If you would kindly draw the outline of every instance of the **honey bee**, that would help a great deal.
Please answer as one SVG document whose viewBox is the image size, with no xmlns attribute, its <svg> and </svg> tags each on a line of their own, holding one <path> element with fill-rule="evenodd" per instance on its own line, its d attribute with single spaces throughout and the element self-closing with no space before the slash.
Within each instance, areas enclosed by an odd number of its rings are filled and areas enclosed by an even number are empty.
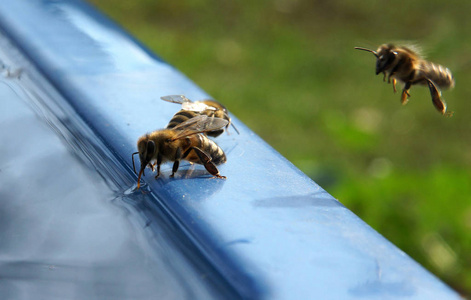
<svg viewBox="0 0 471 300">
<path fill-rule="evenodd" d="M 392 81 L 394 93 L 396 90 L 396 79 L 404 84 L 401 96 L 401 101 L 404 106 L 407 103 L 410 96 L 409 91 L 412 85 L 420 84 L 421 85 L 428 85 L 434 106 L 443 115 L 451 116 L 452 112 L 446 113 L 447 106 L 441 97 L 441 93 L 439 88 L 453 88 L 455 83 L 451 71 L 447 68 L 437 64 L 427 61 L 414 51 L 406 47 L 398 46 L 391 44 L 382 44 L 376 51 L 360 47 L 354 49 L 366 51 L 373 53 L 377 57 L 376 66 L 376 75 L 383 73 L 383 81 L 385 81 L 387 76 L 389 84 Z"/>
<path fill-rule="evenodd" d="M 227 126 L 228 121 L 220 118 L 210 118 L 205 115 L 200 115 L 187 120 L 170 129 L 164 129 L 155 131 L 147 134 L 139 138 L 137 144 L 138 151 L 133 153 L 132 157 L 134 172 L 137 174 L 134 161 L 134 155 L 138 154 L 140 161 L 140 170 L 138 174 L 138 179 L 137 188 L 139 189 L 141 176 L 145 175 L 144 170 L 148 165 L 154 172 L 154 166 L 158 167 L 155 178 L 158 178 L 160 174 L 160 166 L 163 162 L 170 161 L 174 161 L 171 177 L 176 173 L 179 167 L 180 160 L 186 160 L 191 163 L 202 164 L 208 172 L 217 178 L 225 179 L 227 177 L 219 175 L 219 171 L 216 166 L 226 162 L 226 156 L 223 150 L 213 141 L 206 137 L 203 133 L 216 130 Z"/>
<path fill-rule="evenodd" d="M 239 134 L 239 132 L 233 123 L 232 123 L 227 110 L 222 104 L 214 100 L 206 100 L 198 101 L 194 102 L 182 95 L 170 95 L 161 97 L 161 99 L 168 102 L 180 104 L 182 105 L 182 109 L 175 114 L 172 118 L 166 128 L 173 128 L 179 124 L 198 115 L 206 115 L 211 118 L 220 118 L 228 121 L 227 127 L 223 128 L 205 133 L 209 136 L 216 137 L 222 134 L 227 129 L 229 125 L 232 125 L 235 131 Z"/>
</svg>

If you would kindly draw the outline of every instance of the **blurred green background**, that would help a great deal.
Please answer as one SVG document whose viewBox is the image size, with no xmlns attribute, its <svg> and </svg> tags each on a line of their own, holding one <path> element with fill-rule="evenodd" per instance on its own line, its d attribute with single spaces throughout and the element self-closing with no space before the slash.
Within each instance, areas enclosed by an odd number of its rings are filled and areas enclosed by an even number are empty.
<svg viewBox="0 0 471 300">
<path fill-rule="evenodd" d="M 380 233 L 463 295 L 471 296 L 471 125 L 469 121 L 471 89 L 471 1 L 400 0 L 396 1 L 324 0 L 222 1 L 90 0 L 161 57 L 181 70 L 281 153 Z M 456 81 L 455 89 L 442 92 L 450 111 L 456 112 L 452 118 L 443 117 L 433 107 L 428 89 L 423 87 L 412 87 L 410 102 L 405 106 L 400 105 L 400 94 L 393 94 L 392 87 L 374 75 L 375 57 L 371 54 L 354 50 L 354 45 L 375 49 L 380 43 L 408 40 L 421 46 L 429 60 L 447 66 L 453 71 Z"/>
</svg>

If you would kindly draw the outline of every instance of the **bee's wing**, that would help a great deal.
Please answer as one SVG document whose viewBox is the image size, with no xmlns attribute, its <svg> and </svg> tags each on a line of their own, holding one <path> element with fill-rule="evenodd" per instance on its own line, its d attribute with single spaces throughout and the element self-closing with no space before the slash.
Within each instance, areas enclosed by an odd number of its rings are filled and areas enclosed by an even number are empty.
<svg viewBox="0 0 471 300">
<path fill-rule="evenodd" d="M 173 130 L 180 131 L 172 138 L 175 140 L 190 136 L 195 134 L 208 132 L 220 129 L 224 127 L 228 124 L 228 121 L 220 118 L 211 118 L 205 115 L 199 115 L 184 122 L 173 128 Z"/>
<path fill-rule="evenodd" d="M 213 99 L 204 99 L 197 102 L 201 102 L 207 105 L 208 107 L 208 109 L 215 110 L 221 110 L 225 112 L 227 112 L 227 111 L 226 107 L 219 102 Z"/>
<path fill-rule="evenodd" d="M 203 122 L 208 119 L 208 116 L 206 115 L 198 115 L 185 121 L 179 124 L 172 129 L 177 130 L 183 130 L 189 128 L 193 128 L 197 125 L 196 124 Z"/>
<path fill-rule="evenodd" d="M 194 102 L 187 102 L 182 104 L 182 109 L 187 110 L 198 112 L 200 112 L 200 113 L 206 110 L 215 110 L 215 108 L 207 105 L 202 102 L 198 101 Z"/>
<path fill-rule="evenodd" d="M 180 104 L 189 103 L 193 102 L 192 101 L 183 95 L 169 95 L 167 96 L 162 96 L 161 99 L 168 102 Z"/>
</svg>

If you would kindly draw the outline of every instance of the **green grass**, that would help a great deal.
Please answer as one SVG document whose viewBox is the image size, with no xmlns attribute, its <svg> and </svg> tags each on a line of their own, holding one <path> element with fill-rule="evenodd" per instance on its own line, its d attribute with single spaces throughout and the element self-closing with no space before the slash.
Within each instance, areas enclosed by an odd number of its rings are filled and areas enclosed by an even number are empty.
<svg viewBox="0 0 471 300">
<path fill-rule="evenodd" d="M 297 166 L 383 235 L 454 288 L 465 295 L 471 295 L 471 124 L 469 120 L 471 51 L 469 17 L 471 1 L 353 1 L 326 1 L 290 0 L 233 2 L 225 1 L 165 1 L 143 0 L 128 1 L 92 0 L 95 4 L 160 56 L 181 70 L 216 99 L 222 102 L 240 119 Z M 380 43 L 407 39 L 423 46 L 428 58 L 452 69 L 456 79 L 456 89 L 442 92 L 455 116 L 446 119 L 434 110 L 427 88 L 413 87 L 409 104 L 401 107 L 399 94 L 393 94 L 391 85 L 383 83 L 381 76 L 374 76 L 374 55 L 354 50 L 354 46 L 376 48 Z"/>
</svg>

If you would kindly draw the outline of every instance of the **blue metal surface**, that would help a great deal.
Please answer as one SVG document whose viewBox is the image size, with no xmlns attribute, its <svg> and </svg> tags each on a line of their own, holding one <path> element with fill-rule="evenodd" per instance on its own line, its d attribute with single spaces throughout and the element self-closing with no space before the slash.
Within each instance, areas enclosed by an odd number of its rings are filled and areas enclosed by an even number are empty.
<svg viewBox="0 0 471 300">
<path fill-rule="evenodd" d="M 234 122 L 241 133 L 218 137 L 217 142 L 227 152 L 228 162 L 219 168 L 227 180 L 210 179 L 203 167 L 182 164 L 176 178 L 169 178 L 171 164 L 163 165 L 161 178 L 155 180 L 149 169 L 144 180 L 148 184 L 136 192 L 131 160 L 138 137 L 149 131 L 164 127 L 177 109 L 175 105 L 158 100 L 161 95 L 182 94 L 194 100 L 208 98 L 207 94 L 171 66 L 147 51 L 118 27 L 81 1 L 43 1 L 9 0 L 0 4 L 0 27 L 34 66 L 23 62 L 24 76 L 35 81 L 34 69 L 38 69 L 62 97 L 56 101 L 58 106 L 68 107 L 66 116 L 57 116 L 58 120 L 77 119 L 81 127 L 72 122 L 62 122 L 69 131 L 76 131 L 84 136 L 94 136 L 105 149 L 88 156 L 100 174 L 131 202 L 135 218 L 147 220 L 144 227 L 157 231 L 160 227 L 160 217 L 172 224 L 173 242 L 200 275 L 213 292 L 226 298 L 234 297 L 284 299 L 345 299 L 363 297 L 386 299 L 459 299 L 458 295 L 372 229 L 291 164 L 234 117 Z M 54 176 L 68 176 L 67 172 L 54 170 Z M 87 151 L 87 144 L 77 151 Z"/>
<path fill-rule="evenodd" d="M 64 143 L 65 135 L 71 135 L 53 115 L 47 115 L 46 108 L 28 87 L 28 74 L 21 79 L 0 75 L 0 139 L 2 143 L 0 150 L 0 299 L 119 299 L 217 299 L 197 270 L 184 260 L 167 233 L 169 227 L 154 216 L 153 220 L 160 226 L 145 226 L 145 222 L 135 214 L 140 210 L 135 200 L 145 200 L 113 191 L 113 185 L 104 181 L 92 167 L 76 157 Z M 155 235 L 162 237 L 157 242 Z M 77 139 L 77 135 L 69 138 Z M 158 248 L 152 245 L 158 243 Z"/>
</svg>

